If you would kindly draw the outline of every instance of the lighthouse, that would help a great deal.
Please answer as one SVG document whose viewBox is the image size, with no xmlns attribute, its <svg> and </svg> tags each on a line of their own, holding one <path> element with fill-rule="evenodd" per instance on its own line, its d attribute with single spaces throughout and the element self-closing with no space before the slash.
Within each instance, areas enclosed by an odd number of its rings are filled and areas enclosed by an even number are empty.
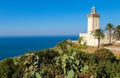
<svg viewBox="0 0 120 78">
<path fill-rule="evenodd" d="M 93 36 L 93 32 L 97 29 L 100 29 L 100 14 L 98 14 L 96 13 L 96 9 L 97 8 L 93 7 L 92 6 L 91 11 L 87 16 L 88 22 L 87 28 L 88 26 L 87 33 L 81 33 L 80 32 L 79 37 L 83 37 L 83 41 L 80 43 L 84 44 L 85 43 L 90 46 L 97 46 L 98 44 L 98 40 Z M 105 33 L 105 38 L 103 39 L 101 39 L 100 44 L 108 44 L 109 42 L 109 38 L 108 40 L 109 35 Z M 111 42 L 112 40 L 112 42 L 116 40 L 112 38 Z"/>
<path fill-rule="evenodd" d="M 84 41 L 81 43 L 85 43 L 90 46 L 97 46 L 98 44 L 98 40 L 94 38 L 96 37 L 93 36 L 93 33 L 95 30 L 100 28 L 100 15 L 96 13 L 96 9 L 97 8 L 93 7 L 92 6 L 91 11 L 87 16 L 88 22 L 87 29 L 87 33 L 80 33 L 80 37 L 83 37 Z"/>
<path fill-rule="evenodd" d="M 91 8 L 91 12 L 92 13 L 88 14 L 87 18 L 88 16 L 88 29 L 87 33 L 91 33 L 95 30 L 100 28 L 100 15 L 96 13 L 96 8 L 94 7 Z"/>
</svg>

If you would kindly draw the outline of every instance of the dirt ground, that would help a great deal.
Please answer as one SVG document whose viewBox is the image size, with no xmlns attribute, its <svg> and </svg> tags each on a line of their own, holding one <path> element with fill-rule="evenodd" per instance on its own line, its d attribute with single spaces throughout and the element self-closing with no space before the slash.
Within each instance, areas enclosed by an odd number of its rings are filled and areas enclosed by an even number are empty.
<svg viewBox="0 0 120 78">
<path fill-rule="evenodd" d="M 84 49 L 81 49 L 81 51 L 89 53 L 92 53 L 96 51 L 97 49 L 97 47 L 90 47 L 90 46 Z"/>
<path fill-rule="evenodd" d="M 112 51 L 112 52 L 116 57 L 120 57 L 120 46 L 116 46 L 110 45 L 111 46 L 100 47 L 100 49 L 105 48 L 107 48 Z M 82 49 L 80 50 L 88 53 L 93 53 L 94 52 L 99 48 L 95 47 L 91 47 L 89 45 L 86 49 Z"/>
<path fill-rule="evenodd" d="M 110 49 L 108 50 L 111 50 L 115 56 L 120 57 L 120 44 L 119 46 L 112 45 L 110 46 L 105 46 Z"/>
</svg>

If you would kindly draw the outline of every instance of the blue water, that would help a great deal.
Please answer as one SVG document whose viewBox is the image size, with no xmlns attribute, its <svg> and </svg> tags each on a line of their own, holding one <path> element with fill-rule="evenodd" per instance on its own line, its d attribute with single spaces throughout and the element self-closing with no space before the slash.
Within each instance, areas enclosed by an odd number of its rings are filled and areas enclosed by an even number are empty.
<svg viewBox="0 0 120 78">
<path fill-rule="evenodd" d="M 72 39 L 70 40 L 75 40 L 79 37 L 77 36 L 51 36 L 53 37 L 49 36 L 41 36 L 37 37 L 0 37 L 0 60 L 1 60 L 8 57 L 13 57 L 18 56 L 30 51 L 41 50 L 48 48 L 52 48 L 53 47 L 59 42 L 63 40 Z"/>
</svg>

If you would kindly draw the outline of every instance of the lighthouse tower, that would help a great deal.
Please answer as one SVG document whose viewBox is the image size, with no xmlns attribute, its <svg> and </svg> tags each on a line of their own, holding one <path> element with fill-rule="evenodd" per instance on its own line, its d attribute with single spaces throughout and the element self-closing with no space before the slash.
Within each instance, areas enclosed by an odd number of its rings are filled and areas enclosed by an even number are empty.
<svg viewBox="0 0 120 78">
<path fill-rule="evenodd" d="M 92 33 L 97 29 L 101 28 L 100 27 L 100 15 L 96 13 L 96 8 L 94 7 L 91 8 L 91 13 L 87 15 L 88 19 L 88 29 L 87 33 L 80 33 L 80 37 L 84 37 L 82 38 L 84 39 L 82 43 L 85 43 L 90 46 L 97 46 L 98 44 L 98 40 L 94 37 Z"/>
<path fill-rule="evenodd" d="M 95 38 L 92 33 L 97 29 L 100 29 L 100 15 L 96 13 L 96 8 L 94 7 L 91 8 L 91 13 L 87 15 L 88 17 L 88 29 L 87 33 L 80 33 L 79 37 L 83 37 L 83 41 L 80 43 L 82 44 L 86 43 L 87 45 L 92 46 L 97 46 L 98 44 L 98 39 Z M 107 34 L 105 34 L 105 38 L 103 39 L 101 39 L 100 44 L 108 44 L 109 42 L 109 38 L 108 40 L 109 35 Z M 112 37 L 112 41 L 116 41 L 113 39 Z"/>
<path fill-rule="evenodd" d="M 91 12 L 92 13 L 88 14 L 88 33 L 91 33 L 95 30 L 100 28 L 100 21 L 99 23 L 100 19 L 100 15 L 98 14 L 96 14 L 96 8 L 94 7 L 91 8 Z"/>
</svg>

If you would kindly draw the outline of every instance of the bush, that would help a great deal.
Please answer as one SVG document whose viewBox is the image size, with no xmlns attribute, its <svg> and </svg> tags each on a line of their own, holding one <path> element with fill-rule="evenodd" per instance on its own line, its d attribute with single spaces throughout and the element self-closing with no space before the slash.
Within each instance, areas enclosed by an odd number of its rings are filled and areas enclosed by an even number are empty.
<svg viewBox="0 0 120 78">
<path fill-rule="evenodd" d="M 63 52 L 69 51 L 67 50 L 72 46 L 72 42 L 70 41 L 65 40 L 61 42 L 56 45 L 56 47 L 62 50 L 63 50 Z"/>
<path fill-rule="evenodd" d="M 46 78 L 62 78 L 66 77 L 73 78 L 73 77 L 78 78 L 88 78 L 92 77 L 99 78 L 115 78 L 113 77 L 119 78 L 120 76 L 120 60 L 116 60 L 115 56 L 114 56 L 110 50 L 104 49 L 100 49 L 96 51 L 92 54 L 88 54 L 84 52 L 79 51 L 73 48 L 70 47 L 72 46 L 69 42 L 63 41 L 63 42 L 58 44 L 57 47 L 62 48 L 65 52 L 61 54 L 54 48 L 55 49 L 48 49 L 31 53 L 26 54 L 22 56 L 20 56 L 16 58 L 11 59 L 9 58 L 4 60 L 0 62 L 0 78 L 33 78 L 37 77 Z"/>
<path fill-rule="evenodd" d="M 115 60 L 115 56 L 114 55 L 110 50 L 106 49 L 100 49 L 96 51 L 94 52 L 96 53 L 94 53 L 96 57 L 97 61 L 102 60 L 111 60 L 111 61 Z"/>
<path fill-rule="evenodd" d="M 6 59 L 1 62 L 0 63 L 0 77 L 3 78 L 12 78 L 12 76 L 15 72 L 16 68 L 15 69 L 16 66 L 14 64 L 12 59 L 8 58 Z"/>
<path fill-rule="evenodd" d="M 52 49 L 46 49 L 46 50 L 35 52 L 35 56 L 36 54 L 40 59 L 41 62 L 44 62 L 49 64 L 50 63 L 53 61 L 53 58 L 59 56 L 59 52 L 56 51 Z"/>
</svg>

